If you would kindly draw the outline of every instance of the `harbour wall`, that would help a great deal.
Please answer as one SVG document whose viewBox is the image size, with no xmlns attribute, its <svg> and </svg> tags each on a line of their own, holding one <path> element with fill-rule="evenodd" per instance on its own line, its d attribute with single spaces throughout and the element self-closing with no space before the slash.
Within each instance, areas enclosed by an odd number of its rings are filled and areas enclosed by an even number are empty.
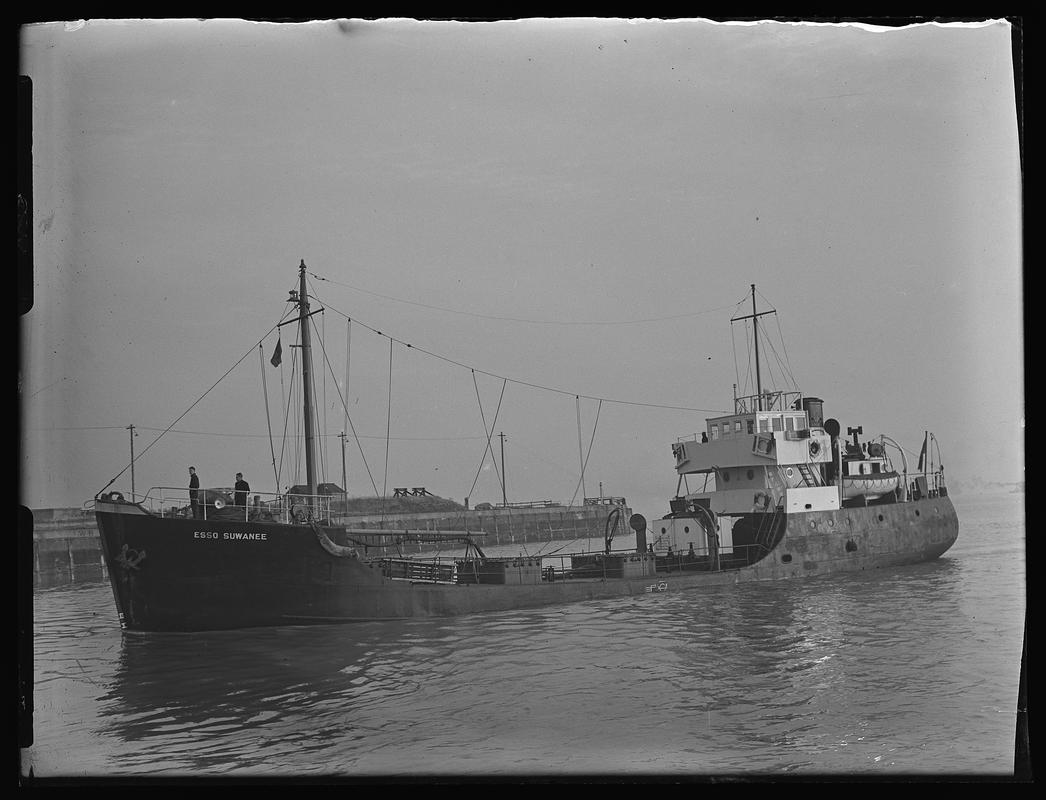
<svg viewBox="0 0 1046 800">
<path fill-rule="evenodd" d="M 626 530 L 631 511 L 627 506 L 600 503 L 577 506 L 502 507 L 419 513 L 379 514 L 352 514 L 339 516 L 335 522 L 350 528 L 398 531 L 409 529 L 435 532 L 450 531 L 483 532 L 476 540 L 483 548 L 510 544 L 585 539 L 603 539 L 607 517 L 614 508 L 621 508 L 622 514 L 618 535 Z M 40 588 L 80 581 L 106 579 L 105 568 L 96 521 L 92 510 L 77 508 L 32 509 L 32 566 L 34 587 Z M 410 554 L 432 549 L 431 545 L 403 544 L 400 551 Z"/>
<path fill-rule="evenodd" d="M 19 531 L 20 537 L 31 535 L 33 586 L 40 588 L 87 580 L 99 580 L 107 577 L 97 525 L 92 511 L 79 508 L 32 509 L 32 526 L 30 531 Z"/>
<path fill-rule="evenodd" d="M 548 506 L 519 508 L 499 507 L 486 510 L 473 509 L 422 513 L 347 515 L 339 517 L 339 522 L 349 528 L 397 531 L 406 529 L 436 532 L 453 531 L 483 532 L 483 536 L 475 540 L 482 546 L 495 546 L 518 543 L 557 541 L 587 538 L 604 539 L 607 516 L 616 508 L 621 508 L 622 514 L 618 533 L 622 532 L 621 526 L 626 528 L 631 511 L 627 506 L 599 504 L 580 506 Z"/>
</svg>

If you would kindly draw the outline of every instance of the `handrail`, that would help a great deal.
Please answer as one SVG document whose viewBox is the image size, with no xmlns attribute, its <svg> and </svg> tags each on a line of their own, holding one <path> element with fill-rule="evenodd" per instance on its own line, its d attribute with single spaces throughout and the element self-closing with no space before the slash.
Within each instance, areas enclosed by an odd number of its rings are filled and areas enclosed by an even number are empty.
<svg viewBox="0 0 1046 800">
<path fill-rule="evenodd" d="M 881 433 L 879 437 L 881 443 L 889 443 L 899 451 L 902 458 L 903 474 L 903 482 L 904 502 L 909 501 L 909 496 L 908 481 L 907 477 L 908 473 L 908 466 L 906 456 L 904 449 L 891 438 Z"/>
<path fill-rule="evenodd" d="M 238 510 L 243 509 L 244 521 L 262 518 L 286 523 L 330 519 L 332 502 L 337 498 L 330 495 L 312 495 L 297 493 L 248 492 L 248 502 L 243 507 L 234 503 L 236 491 L 234 487 L 204 487 L 194 490 L 185 487 L 153 486 L 144 494 L 136 494 L 129 499 L 152 513 L 172 517 L 193 517 L 193 505 L 190 492 L 198 492 L 197 518 L 206 519 L 217 517 L 224 519 L 238 519 Z"/>
<path fill-rule="evenodd" d="M 744 414 L 766 412 L 781 412 L 791 410 L 787 407 L 802 397 L 802 393 L 794 390 L 767 390 L 759 394 L 740 396 L 734 398 L 735 409 L 734 414 Z M 758 408 L 760 398 L 764 404 L 763 409 Z"/>
</svg>

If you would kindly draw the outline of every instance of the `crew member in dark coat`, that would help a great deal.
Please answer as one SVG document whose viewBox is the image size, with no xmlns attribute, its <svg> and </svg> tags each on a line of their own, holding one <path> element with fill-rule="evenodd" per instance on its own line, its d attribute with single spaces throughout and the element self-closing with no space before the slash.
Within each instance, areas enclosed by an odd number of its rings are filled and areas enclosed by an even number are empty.
<svg viewBox="0 0 1046 800">
<path fill-rule="evenodd" d="M 198 496 L 199 480 L 194 466 L 189 466 L 190 479 L 189 484 L 189 494 L 193 517 L 200 518 L 201 512 Z"/>
<path fill-rule="evenodd" d="M 237 473 L 235 485 L 234 502 L 236 506 L 246 506 L 248 495 L 250 491 L 250 486 L 243 478 L 242 473 Z"/>
</svg>

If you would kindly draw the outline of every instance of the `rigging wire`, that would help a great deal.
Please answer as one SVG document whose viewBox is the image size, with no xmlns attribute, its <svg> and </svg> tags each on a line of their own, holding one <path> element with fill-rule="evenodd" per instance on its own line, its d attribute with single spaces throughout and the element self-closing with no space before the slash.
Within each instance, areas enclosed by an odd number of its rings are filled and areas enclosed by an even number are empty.
<svg viewBox="0 0 1046 800">
<path fill-rule="evenodd" d="M 289 460 L 294 459 L 293 475 L 295 482 L 300 474 L 300 466 L 297 462 L 297 446 L 292 452 L 288 454 L 288 441 L 296 443 L 299 438 L 298 434 L 300 422 L 300 418 L 291 415 L 292 407 L 296 407 L 297 403 L 298 383 L 296 379 L 297 371 L 297 345 L 292 347 L 289 387 L 285 403 L 285 412 L 283 438 L 281 444 L 280 469 L 281 475 L 285 456 Z M 293 425 L 292 436 L 288 436 L 288 428 Z M 288 462 L 288 469 L 292 468 Z"/>
<path fill-rule="evenodd" d="M 511 378 L 480 369 L 474 368 L 450 358 L 392 337 L 373 327 L 356 320 L 359 324 L 377 334 L 389 339 L 390 349 L 389 395 L 388 404 L 386 440 L 386 451 L 385 482 L 384 491 L 387 491 L 388 453 L 391 427 L 391 398 L 392 378 L 393 346 L 394 342 L 399 342 L 409 349 L 414 349 L 432 357 L 461 368 L 470 369 L 473 373 L 478 372 L 493 377 L 502 379 L 504 392 L 504 384 L 511 382 L 532 388 L 563 394 L 574 394 L 578 405 L 581 398 L 590 399 L 599 401 L 600 405 L 604 402 L 641 407 L 649 407 L 673 410 L 706 412 L 711 413 L 718 413 L 721 409 L 711 409 L 644 402 L 622 400 L 611 398 L 603 398 L 590 395 L 586 395 L 557 388 Z M 242 356 L 213 384 L 191 405 L 169 425 L 148 445 L 143 449 L 138 458 L 142 456 L 150 449 L 202 400 L 249 355 L 250 350 Z M 284 442 L 281 448 L 280 464 L 282 464 L 286 448 L 287 426 L 290 415 L 290 396 L 286 393 L 285 376 L 285 370 L 281 361 L 281 401 L 285 402 Z M 719 309 L 710 309 L 702 312 L 693 312 L 689 314 L 647 320 L 619 321 L 611 324 L 630 324 L 647 321 L 663 321 L 667 319 L 690 316 L 721 310 Z M 133 465 L 129 464 L 118 473 L 100 490 L 99 494 L 110 486 Z M 348 322 L 350 326 L 353 318 L 338 309 L 331 307 L 334 312 L 342 315 Z M 265 336 L 278 329 L 282 323 L 283 319 L 267 331 Z M 310 273 L 315 279 L 337 283 L 314 273 Z M 292 377 L 296 370 L 296 355 L 292 359 Z M 490 449 L 490 432 L 487 432 L 487 448 Z M 270 435 L 270 446 L 273 453 L 274 466 L 275 468 L 275 453 L 271 443 L 271 433 Z M 344 398 L 342 398 L 343 405 L 346 409 L 346 419 L 348 419 L 347 408 Z M 277 489 L 279 482 L 279 468 L 276 468 L 277 478 Z M 566 324 L 604 324 L 602 323 L 578 323 L 565 323 Z M 473 316 L 485 316 L 473 314 L 469 312 L 460 312 L 467 313 Z M 296 468 L 296 474 L 300 469 L 300 462 Z M 517 320 L 522 321 L 537 322 L 533 320 Z M 358 446 L 360 437 L 356 436 Z M 310 377 L 315 385 L 314 377 Z M 326 383 L 324 374 L 324 388 Z M 582 486 L 584 476 L 582 472 Z"/>
<path fill-rule="evenodd" d="M 387 480 L 389 460 L 389 437 L 391 430 L 392 377 L 393 363 L 393 350 L 394 342 L 390 337 L 389 346 L 389 367 L 388 390 L 388 399 L 387 422 L 385 457 L 385 474 L 382 495 L 382 508 L 381 523 L 380 527 L 384 527 L 387 490 Z"/>
<path fill-rule="evenodd" d="M 319 449 L 319 465 L 321 480 L 317 483 L 326 482 L 328 471 L 328 455 L 327 451 L 328 438 L 320 437 L 322 441 Z M 325 320 L 324 309 L 320 309 L 321 327 L 317 328 L 314 318 L 310 316 L 309 321 L 316 334 L 316 339 L 319 343 L 320 349 L 323 354 L 325 364 L 327 360 L 324 348 L 325 338 Z M 323 423 L 322 430 L 326 432 L 326 377 L 327 371 L 322 371 L 322 401 L 323 413 L 322 417 Z M 316 408 L 309 410 L 314 412 L 315 422 L 313 429 L 313 439 L 317 438 L 315 431 L 320 428 L 320 416 Z M 310 376 L 313 386 L 313 398 L 318 397 L 315 384 L 315 373 L 311 372 Z"/>
<path fill-rule="evenodd" d="M 746 351 L 748 360 L 747 367 L 742 388 L 742 392 L 741 396 L 747 396 L 754 393 L 753 385 L 752 352 L 752 344 L 751 333 L 747 321 L 744 321 L 743 327 L 745 335 Z"/>
<path fill-rule="evenodd" d="M 176 429 L 170 429 L 171 434 L 203 436 L 221 438 L 221 437 L 247 439 L 258 438 L 267 438 L 267 434 L 233 433 Z M 403 436 L 389 437 L 394 441 L 471 441 L 480 440 L 485 437 L 471 435 L 466 436 L 420 437 Z M 126 430 L 128 426 L 107 426 L 103 428 L 35 428 L 31 430 L 63 431 L 92 430 Z M 370 434 L 360 434 L 359 439 L 375 439 L 383 441 L 387 438 L 383 435 Z M 163 429 L 154 427 L 136 425 L 136 430 L 147 431 L 158 431 Z M 339 434 L 320 434 L 320 437 L 330 439 L 338 438 Z"/>
<path fill-rule="evenodd" d="M 326 304 L 328 308 L 376 334 L 394 341 L 406 347 L 455 366 L 519 385 L 550 392 L 578 397 L 591 400 L 601 400 L 607 403 L 640 407 L 658 408 L 667 410 L 690 411 L 713 413 L 722 413 L 723 409 L 714 409 L 685 406 L 678 406 L 646 402 L 632 401 L 601 397 L 574 392 L 508 377 L 469 365 L 391 336 L 363 322 L 358 317 L 351 317 L 330 304 Z"/>
<path fill-rule="evenodd" d="M 597 411 L 587 452 L 582 462 L 581 479 L 575 490 L 570 502 L 568 505 L 572 506 L 577 495 L 578 487 L 584 487 L 583 479 L 586 467 L 590 456 L 599 419 L 602 404 L 601 400 Z M 584 500 L 584 491 L 583 498 Z"/>
<path fill-rule="evenodd" d="M 315 431 L 319 429 L 320 417 L 316 399 L 320 397 L 317 391 L 316 378 L 316 371 L 311 368 L 309 376 L 311 387 L 311 396 L 313 400 L 312 408 L 308 410 L 312 424 L 313 437 L 315 437 Z M 324 468 L 322 448 L 317 448 L 319 452 L 314 451 L 314 456 L 318 456 L 319 464 L 313 466 L 319 466 L 320 475 L 317 478 L 317 485 L 322 482 L 326 474 Z M 316 333 L 318 339 L 319 333 L 313 316 L 308 321 Z M 318 313 L 322 313 L 322 308 Z"/>
<path fill-rule="evenodd" d="M 582 429 L 580 407 L 580 398 L 576 397 L 577 426 L 578 432 L 579 464 L 581 469 L 580 478 L 580 485 L 582 488 L 582 495 L 583 499 L 587 493 L 584 488 L 584 472 L 585 460 L 583 455 L 582 434 Z M 575 498 L 578 489 L 575 489 Z"/>
<path fill-rule="evenodd" d="M 781 385 L 789 384 L 793 386 L 798 386 L 790 371 L 786 369 L 784 361 L 774 345 L 773 341 L 768 337 L 764 340 L 767 346 L 776 359 L 777 365 L 781 371 Z M 772 369 L 771 365 L 768 361 L 768 370 Z"/>
<path fill-rule="evenodd" d="M 473 371 L 473 379 L 485 434 L 486 436 L 486 445 L 475 477 L 472 486 L 466 496 L 471 497 L 479 478 L 488 452 L 490 452 L 493 465 L 500 482 L 501 478 L 492 450 L 490 442 L 500 411 L 507 381 L 503 381 L 501 392 L 495 414 L 488 432 L 478 387 L 478 383 L 475 378 L 475 374 Z M 501 483 L 503 490 L 505 485 Z"/>
<path fill-rule="evenodd" d="M 735 374 L 734 394 L 736 399 L 736 389 L 741 383 L 736 352 L 736 339 L 734 335 L 733 325 L 731 325 L 731 342 Z"/>
<path fill-rule="evenodd" d="M 787 365 L 787 371 L 793 385 L 798 386 L 798 382 L 795 380 L 790 363 L 790 359 L 788 355 L 787 345 L 780 322 L 780 315 L 775 314 L 775 318 L 777 322 L 779 336 L 784 354 L 785 358 L 784 360 Z"/>
<path fill-rule="evenodd" d="M 274 474 L 275 485 L 278 490 L 279 482 L 278 473 L 276 467 L 275 451 L 272 436 L 272 430 L 267 387 L 267 382 L 265 372 L 265 356 L 262 342 L 260 340 L 258 345 L 260 361 L 264 401 L 268 434 Z"/>
<path fill-rule="evenodd" d="M 322 384 L 323 420 L 322 430 L 327 431 L 327 399 L 326 390 L 327 386 L 326 377 L 327 371 L 322 371 Z M 322 458 L 321 474 L 326 478 L 328 474 L 327 469 L 329 460 L 328 441 L 322 441 L 323 447 L 321 448 Z M 325 340 L 325 309 L 321 309 L 320 314 L 322 336 L 318 337 L 322 344 Z"/>
<path fill-rule="evenodd" d="M 352 421 L 348 411 L 347 398 L 342 394 L 335 377 L 334 384 L 336 389 L 338 389 L 338 395 L 343 407 L 345 418 L 352 432 L 376 497 L 379 496 L 375 481 L 360 440 L 362 438 L 371 438 L 389 440 L 388 435 L 382 437 L 376 436 L 372 436 L 368 437 L 358 434 Z M 327 355 L 323 340 L 320 341 L 320 350 L 327 368 L 334 378 L 333 368 Z"/>
<path fill-rule="evenodd" d="M 610 326 L 644 324 L 692 317 L 724 310 L 730 306 L 725 306 L 663 317 L 628 320 L 595 321 L 557 320 L 544 320 L 488 315 L 406 300 L 371 291 L 313 273 L 308 272 L 314 279 L 345 287 L 356 291 L 396 302 L 439 311 L 484 319 L 535 324 L 570 326 Z"/>
<path fill-rule="evenodd" d="M 220 377 L 180 415 L 168 425 L 166 429 L 162 432 L 139 453 L 136 458 L 119 472 L 100 490 L 95 495 L 96 497 L 107 489 L 129 469 L 133 466 L 134 461 L 140 460 L 143 455 L 165 436 L 168 431 L 183 418 L 210 393 L 213 389 L 244 361 L 254 350 L 254 344 Z M 265 335 L 269 335 L 272 331 L 277 329 L 278 325 L 274 325 Z"/>
<path fill-rule="evenodd" d="M 286 447 L 287 419 L 289 419 L 289 399 L 287 392 L 285 381 L 285 374 L 286 368 L 282 359 L 279 364 L 280 372 L 280 393 L 284 422 L 283 439 L 281 443 L 279 463 L 279 469 L 282 470 L 283 462 L 283 458 Z M 293 365 L 294 353 L 293 347 L 289 354 Z M 280 491 L 280 481 L 278 480 L 275 488 L 277 493 Z"/>
<path fill-rule="evenodd" d="M 350 380 L 351 344 L 352 322 L 348 320 L 346 326 L 346 349 L 345 372 L 345 400 L 343 400 L 344 414 L 342 433 L 348 428 L 348 422 L 349 418 L 347 404 L 347 398 L 349 394 Z M 344 440 L 343 438 L 341 443 L 342 451 L 342 456 L 344 460 Z M 347 498 L 348 490 L 348 486 L 343 487 Z"/>
</svg>

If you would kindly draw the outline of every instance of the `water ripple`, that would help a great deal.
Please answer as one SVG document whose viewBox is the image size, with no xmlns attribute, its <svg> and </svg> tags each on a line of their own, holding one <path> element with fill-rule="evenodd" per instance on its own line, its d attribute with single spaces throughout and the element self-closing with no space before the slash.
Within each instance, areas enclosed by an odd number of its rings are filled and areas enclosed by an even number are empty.
<svg viewBox="0 0 1046 800">
<path fill-rule="evenodd" d="M 39 590 L 34 594 L 37 734 L 32 757 L 37 774 L 156 775 L 689 774 L 889 774 L 1004 773 L 1010 770 L 1024 608 L 1023 518 L 1011 504 L 962 508 L 963 534 L 953 551 L 931 564 L 805 581 L 768 583 L 459 618 L 166 636 L 121 636 L 106 584 Z"/>
</svg>

